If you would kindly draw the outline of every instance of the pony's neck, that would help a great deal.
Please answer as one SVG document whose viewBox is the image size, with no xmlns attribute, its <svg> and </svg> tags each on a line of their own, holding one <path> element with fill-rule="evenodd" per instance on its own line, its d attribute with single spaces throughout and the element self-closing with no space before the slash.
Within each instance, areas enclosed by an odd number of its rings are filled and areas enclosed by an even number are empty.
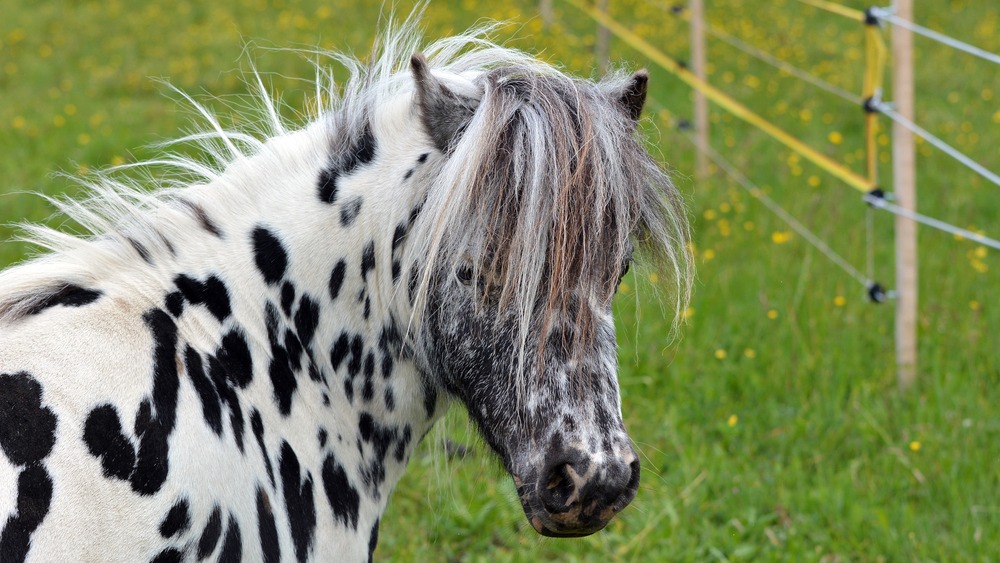
<svg viewBox="0 0 1000 563">
<path fill-rule="evenodd" d="M 205 186 L 189 188 L 181 194 L 200 230 L 198 244 L 185 244 L 174 276 L 183 275 L 202 283 L 214 275 L 225 282 L 232 304 L 233 318 L 219 328 L 228 332 L 236 324 L 256 351 L 253 397 L 274 401 L 283 423 L 331 429 L 358 428 L 357 435 L 330 435 L 316 459 L 324 460 L 324 447 L 339 456 L 360 457 L 361 475 L 348 475 L 362 493 L 362 512 L 369 510 L 376 519 L 417 443 L 447 406 L 435 383 L 418 367 L 406 339 L 412 308 L 408 293 L 411 274 L 402 259 L 406 239 L 423 197 L 413 183 L 415 169 L 431 158 L 421 149 L 412 147 L 399 163 L 389 156 L 392 147 L 376 147 L 367 162 L 343 168 L 344 159 L 330 153 L 330 136 L 338 133 L 317 125 L 270 141 L 258 155 L 234 162 L 219 179 Z M 214 324 L 204 311 L 197 333 Z"/>
</svg>

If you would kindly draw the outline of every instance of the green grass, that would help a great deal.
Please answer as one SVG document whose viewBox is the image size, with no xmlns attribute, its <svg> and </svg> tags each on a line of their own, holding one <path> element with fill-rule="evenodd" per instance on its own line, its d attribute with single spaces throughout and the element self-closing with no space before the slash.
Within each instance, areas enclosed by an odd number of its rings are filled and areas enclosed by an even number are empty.
<svg viewBox="0 0 1000 563">
<path fill-rule="evenodd" d="M 388 507 L 377 556 L 384 560 L 524 561 L 544 560 L 729 561 L 755 560 L 992 561 L 1000 551 L 1000 360 L 994 341 L 1000 328 L 996 295 L 1000 268 L 994 252 L 934 231 L 920 230 L 920 362 L 917 386 L 906 394 L 895 389 L 892 304 L 870 305 L 861 287 L 723 175 L 695 184 L 693 151 L 670 124 L 689 114 L 690 90 L 616 41 L 612 58 L 629 67 L 650 66 L 652 78 L 648 131 L 688 197 L 695 233 L 700 278 L 682 341 L 665 342 L 665 322 L 649 280 L 630 279 L 617 304 L 624 418 L 644 459 L 641 490 L 633 505 L 600 534 L 577 540 L 540 539 L 526 524 L 508 478 L 482 450 L 459 409 L 422 445 Z M 74 184 L 54 176 L 149 157 L 148 144 L 177 136 L 193 117 L 149 77 L 163 77 L 185 90 L 223 96 L 245 91 L 236 69 L 248 67 L 243 45 L 368 50 L 378 11 L 369 3 L 277 2 L 222 0 L 211 3 L 52 2 L 35 5 L 5 2 L 0 31 L 0 222 L 47 219 L 53 210 L 29 192 L 74 193 Z M 753 129 L 713 108 L 712 143 L 773 197 L 863 271 L 867 209 L 854 192 Z M 713 24 L 853 92 L 860 88 L 864 36 L 854 24 L 797 3 L 711 0 L 707 11 Z M 862 170 L 861 111 L 719 44 L 710 41 L 711 80 L 757 111 L 826 153 Z M 995 67 L 918 40 L 917 120 L 995 171 L 1000 167 L 1000 90 Z M 594 25 L 569 6 L 556 2 L 558 23 L 547 31 L 533 18 L 536 2 L 516 1 L 483 11 L 470 2 L 434 4 L 427 16 L 429 37 L 463 29 L 482 16 L 510 18 L 516 46 L 539 51 L 580 74 L 591 74 Z M 951 222 L 1000 236 L 998 190 L 923 144 L 919 147 L 920 210 Z M 995 52 L 1000 51 L 1000 15 L 986 3 L 952 1 L 917 13 L 919 21 Z M 613 2 L 613 14 L 670 54 L 687 57 L 687 25 L 645 0 Z M 269 75 L 291 107 L 302 107 L 310 89 L 291 77 L 312 77 L 308 62 L 288 52 L 251 49 L 250 60 Z M 874 215 L 875 278 L 892 287 L 892 219 Z M 440 440 L 476 445 L 468 457 L 448 460 Z M 12 242 L 0 245 L 0 265 L 21 259 L 27 248 Z M 890 166 L 882 163 L 881 180 L 890 186 Z M 0 241 L 15 231 L 0 226 Z"/>
</svg>

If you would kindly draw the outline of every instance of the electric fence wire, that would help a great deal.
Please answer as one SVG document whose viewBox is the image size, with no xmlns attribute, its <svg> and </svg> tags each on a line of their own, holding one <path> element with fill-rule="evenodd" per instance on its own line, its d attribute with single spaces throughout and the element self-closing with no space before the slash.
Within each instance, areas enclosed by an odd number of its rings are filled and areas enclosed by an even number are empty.
<svg viewBox="0 0 1000 563">
<path fill-rule="evenodd" d="M 949 155 L 994 184 L 1000 186 L 1000 176 L 986 168 L 960 151 L 905 117 L 894 111 L 891 105 L 884 102 L 875 102 L 871 105 L 878 111 L 921 137 L 926 141 Z"/>
<path fill-rule="evenodd" d="M 996 64 L 1000 64 L 1000 55 L 982 49 L 899 17 L 895 15 L 890 7 L 883 8 L 873 7 L 868 12 L 879 21 L 884 21 L 903 28 L 956 49 Z"/>
<path fill-rule="evenodd" d="M 863 199 L 874 207 L 904 217 L 922 224 L 995 249 L 1000 250 L 1000 241 L 985 236 L 969 230 L 960 228 L 940 220 L 901 207 L 888 201 L 883 197 L 872 194 L 866 194 Z"/>
<path fill-rule="evenodd" d="M 849 275 L 862 284 L 869 293 L 877 286 L 872 279 L 863 274 L 793 216 L 768 196 L 732 164 L 719 153 L 709 146 L 702 146 L 690 135 L 685 133 L 681 135 L 697 149 L 704 152 L 721 169 L 752 196 L 791 227 L 798 234 Z M 892 291 L 886 297 L 892 297 Z"/>
<path fill-rule="evenodd" d="M 799 78 L 827 92 L 856 105 L 860 105 L 864 102 L 863 98 L 826 81 L 807 71 L 799 68 L 716 27 L 705 23 L 704 28 L 708 34 L 753 57 L 791 75 Z M 678 6 L 669 8 L 657 3 L 658 7 L 667 12 L 675 15 L 685 9 Z"/>
</svg>

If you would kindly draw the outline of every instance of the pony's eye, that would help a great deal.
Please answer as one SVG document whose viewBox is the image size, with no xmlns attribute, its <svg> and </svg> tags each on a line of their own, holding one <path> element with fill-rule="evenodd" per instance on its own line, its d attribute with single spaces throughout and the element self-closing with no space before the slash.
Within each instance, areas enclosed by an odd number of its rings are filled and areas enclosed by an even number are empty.
<svg viewBox="0 0 1000 563">
<path fill-rule="evenodd" d="M 458 268 L 456 272 L 456 276 L 459 281 L 464 285 L 471 285 L 474 275 L 472 267 L 468 265 L 463 265 Z"/>
</svg>

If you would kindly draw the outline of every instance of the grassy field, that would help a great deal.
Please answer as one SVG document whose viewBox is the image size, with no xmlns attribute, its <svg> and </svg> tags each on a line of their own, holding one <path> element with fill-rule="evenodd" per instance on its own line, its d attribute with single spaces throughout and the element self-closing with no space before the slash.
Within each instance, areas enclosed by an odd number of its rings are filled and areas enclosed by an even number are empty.
<svg viewBox="0 0 1000 563">
<path fill-rule="evenodd" d="M 895 389 L 892 304 L 869 304 L 862 287 L 722 174 L 704 183 L 693 182 L 694 151 L 672 125 L 690 113 L 690 90 L 619 42 L 612 43 L 613 60 L 630 68 L 649 66 L 653 80 L 646 129 L 690 201 L 700 278 L 681 341 L 666 342 L 663 316 L 653 296 L 656 280 L 628 278 L 617 303 L 625 419 L 644 460 L 641 490 L 633 505 L 600 534 L 577 540 L 544 540 L 529 530 L 508 479 L 481 447 L 458 409 L 424 442 L 389 505 L 377 554 L 382 560 L 455 561 L 616 560 L 655 561 L 994 561 L 1000 559 L 1000 310 L 996 296 L 1000 273 L 996 252 L 934 231 L 920 230 L 920 362 L 917 386 L 906 394 Z M 156 154 L 144 146 L 180 135 L 193 118 L 153 77 L 162 77 L 186 91 L 224 96 L 244 92 L 239 71 L 251 61 L 269 76 L 291 109 L 307 103 L 310 67 L 301 56 L 267 47 L 315 47 L 366 53 L 379 15 L 374 3 L 238 0 L 125 3 L 119 0 L 29 3 L 0 0 L 0 223 L 52 219 L 52 209 L 30 192 L 74 193 L 74 185 L 54 172 L 79 173 Z M 744 124 L 713 108 L 712 142 L 750 178 L 864 272 L 868 210 L 855 192 Z M 859 172 L 863 168 L 862 111 L 713 40 L 709 49 L 711 81 L 778 124 Z M 850 91 L 860 91 L 864 37 L 858 25 L 794 1 L 709 0 L 710 23 Z M 995 66 L 917 39 L 917 120 L 993 170 L 1000 170 L 1000 74 Z M 571 6 L 556 1 L 557 22 L 546 30 L 536 16 L 536 3 L 518 0 L 485 10 L 466 1 L 433 4 L 425 20 L 430 37 L 464 29 L 481 17 L 509 19 L 505 38 L 583 75 L 592 74 L 593 24 Z M 1000 190 L 921 143 L 919 150 L 920 210 L 966 228 L 1000 236 Z M 1000 13 L 988 2 L 951 0 L 917 12 L 918 21 L 997 53 L 1000 49 Z M 614 0 L 612 14 L 671 55 L 687 58 L 687 26 L 657 2 Z M 892 287 L 892 218 L 879 213 L 872 216 L 874 278 Z M 0 225 L 0 265 L 20 260 L 28 249 L 10 240 L 15 230 Z M 468 456 L 447 458 L 444 439 L 472 447 Z M 888 133 L 881 134 L 883 182 L 889 186 Z"/>
</svg>

